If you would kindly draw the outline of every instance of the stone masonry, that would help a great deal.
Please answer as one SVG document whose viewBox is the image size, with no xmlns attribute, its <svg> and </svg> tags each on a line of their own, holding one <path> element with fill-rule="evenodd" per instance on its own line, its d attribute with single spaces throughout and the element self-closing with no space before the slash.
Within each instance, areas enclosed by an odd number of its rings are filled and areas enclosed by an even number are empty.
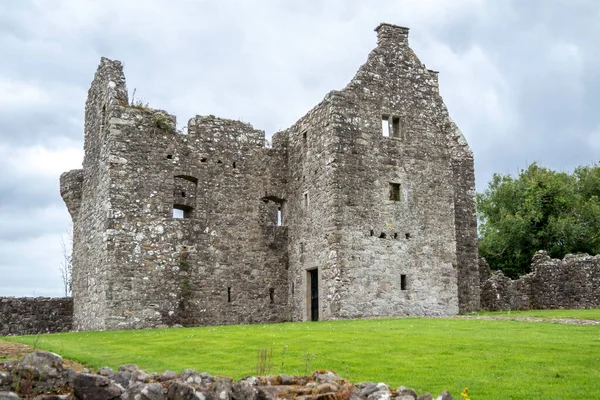
<svg viewBox="0 0 600 400">
<path fill-rule="evenodd" d="M 291 127 L 273 135 L 272 148 L 265 147 L 265 133 L 243 122 L 199 115 L 188 121 L 186 134 L 176 131 L 175 117 L 164 111 L 130 104 L 121 63 L 103 57 L 90 88 L 85 111 L 85 156 L 82 168 L 61 175 L 61 193 L 74 222 L 73 274 L 74 328 L 79 330 L 122 329 L 178 324 L 187 325 L 248 323 L 406 315 L 449 315 L 479 309 L 479 276 L 477 250 L 473 156 L 464 138 L 451 119 L 439 93 L 437 72 L 426 69 L 408 45 L 408 28 L 385 24 L 377 26 L 377 46 L 344 90 L 334 91 Z"/>
<path fill-rule="evenodd" d="M 592 256 L 585 254 L 577 255 L 567 254 L 562 260 L 550 258 L 546 251 L 538 251 L 533 258 L 531 266 L 532 272 L 515 280 L 508 278 L 500 271 L 496 271 L 486 280 L 481 283 L 481 305 L 482 309 L 493 311 L 508 310 L 594 308 L 600 307 L 600 255 Z M 487 265 L 482 262 L 482 268 L 487 269 Z"/>
<path fill-rule="evenodd" d="M 71 298 L 56 298 L 34 297 L 17 298 L 13 297 L 0 297 L 0 336 L 15 335 L 26 335 L 44 333 L 66 332 L 72 330 L 73 308 L 73 303 Z"/>
</svg>

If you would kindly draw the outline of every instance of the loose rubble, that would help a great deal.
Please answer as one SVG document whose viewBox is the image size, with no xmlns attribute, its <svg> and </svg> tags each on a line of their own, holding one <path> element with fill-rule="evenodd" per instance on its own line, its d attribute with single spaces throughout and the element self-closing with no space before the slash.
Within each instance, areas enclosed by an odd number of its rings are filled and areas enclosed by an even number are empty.
<svg viewBox="0 0 600 400">
<path fill-rule="evenodd" d="M 364 382 L 353 384 L 332 371 L 322 370 L 316 371 L 310 376 L 289 376 L 285 375 L 265 376 L 251 376 L 235 381 L 230 378 L 214 376 L 207 373 L 187 369 L 178 374 L 172 371 L 166 371 L 162 373 L 148 373 L 140 369 L 135 365 L 123 365 L 116 371 L 107 367 L 101 368 L 95 374 L 88 371 L 78 373 L 69 368 L 64 368 L 62 357 L 56 354 L 42 351 L 36 351 L 27 355 L 20 361 L 8 361 L 0 364 L 0 400 L 17 400 L 24 398 L 39 400 L 220 400 L 272 400 L 276 399 L 321 400 L 343 400 L 347 399 L 362 400 L 421 400 L 434 399 L 428 392 L 419 396 L 415 390 L 401 386 L 394 390 L 384 383 Z M 436 397 L 436 400 L 452 400 L 450 393 L 446 391 Z"/>
</svg>

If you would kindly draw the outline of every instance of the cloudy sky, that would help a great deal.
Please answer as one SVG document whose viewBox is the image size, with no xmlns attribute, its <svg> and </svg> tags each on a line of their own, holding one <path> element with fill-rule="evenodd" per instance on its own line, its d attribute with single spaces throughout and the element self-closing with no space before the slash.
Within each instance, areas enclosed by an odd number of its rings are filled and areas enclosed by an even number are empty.
<svg viewBox="0 0 600 400">
<path fill-rule="evenodd" d="M 600 160 L 600 0 L 589 0 L 147 0 L 0 0 L 0 296 L 58 296 L 62 294 L 60 274 L 61 239 L 71 220 L 59 194 L 58 178 L 61 172 L 80 167 L 83 155 L 83 116 L 86 93 L 101 56 L 123 60 L 130 94 L 136 87 L 136 98 L 177 115 L 181 126 L 198 113 L 244 120 L 271 134 L 292 124 L 333 89 L 343 89 L 377 42 L 373 29 L 382 21 L 410 27 L 410 45 L 428 68 L 439 70 L 440 89 L 452 116 L 467 138 L 475 154 L 478 188 L 482 190 L 494 172 L 515 173 L 533 161 L 562 171 Z"/>
</svg>

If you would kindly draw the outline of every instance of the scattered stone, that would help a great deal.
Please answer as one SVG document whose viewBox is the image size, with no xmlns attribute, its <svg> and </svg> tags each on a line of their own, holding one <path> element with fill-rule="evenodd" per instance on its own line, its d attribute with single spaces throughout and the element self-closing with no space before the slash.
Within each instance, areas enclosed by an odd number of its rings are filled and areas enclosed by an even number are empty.
<svg viewBox="0 0 600 400">
<path fill-rule="evenodd" d="M 433 400 L 432 395 L 429 393 L 425 393 L 427 394 L 422 395 L 417 398 L 417 400 Z"/>
<path fill-rule="evenodd" d="M 225 379 L 221 379 L 216 382 L 212 387 L 212 391 L 213 391 L 219 400 L 233 400 L 233 391 L 232 384 L 231 380 Z"/>
<path fill-rule="evenodd" d="M 407 388 L 403 386 L 401 386 L 396 389 L 396 393 L 399 398 L 403 396 L 404 396 L 408 399 L 409 398 L 413 398 L 411 399 L 415 400 L 419 397 L 415 390 L 411 389 L 412 388 Z"/>
<path fill-rule="evenodd" d="M 445 391 L 437 397 L 436 400 L 454 400 L 450 393 L 447 391 Z"/>
<path fill-rule="evenodd" d="M 121 387 L 114 383 L 106 377 L 100 375 L 88 374 L 78 374 L 75 379 L 74 386 L 74 393 L 75 397 L 81 400 L 109 400 L 120 396 L 123 391 Z"/>
<path fill-rule="evenodd" d="M 16 393 L 12 392 L 4 391 L 0 391 L 0 400 L 20 400 L 20 398 Z"/>
<path fill-rule="evenodd" d="M 112 368 L 108 367 L 101 367 L 97 372 L 97 374 L 104 376 L 111 377 L 115 374 L 114 370 Z"/>
<path fill-rule="evenodd" d="M 198 400 L 195 395 L 195 389 L 191 386 L 187 384 L 180 382 L 175 381 L 169 388 L 167 394 L 167 400 Z"/>
<path fill-rule="evenodd" d="M 170 370 L 166 370 L 161 374 L 157 376 L 156 380 L 160 381 L 158 382 L 163 382 L 172 380 L 176 379 L 178 375 L 177 374 L 176 372 Z"/>
<path fill-rule="evenodd" d="M 206 389 L 210 387 L 215 381 L 214 377 L 212 375 L 205 373 L 199 373 L 196 371 L 191 369 L 187 369 L 182 372 L 180 376 L 182 381 L 189 384 L 196 386 L 198 388 Z"/>
</svg>

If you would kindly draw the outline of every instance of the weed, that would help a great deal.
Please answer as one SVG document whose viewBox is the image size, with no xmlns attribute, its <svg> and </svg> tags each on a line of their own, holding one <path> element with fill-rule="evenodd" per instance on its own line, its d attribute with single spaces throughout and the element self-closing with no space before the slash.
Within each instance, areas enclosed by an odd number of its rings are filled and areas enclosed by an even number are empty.
<svg viewBox="0 0 600 400">
<path fill-rule="evenodd" d="M 168 132 L 174 132 L 175 130 L 173 126 L 171 121 L 166 117 L 162 115 L 156 115 L 153 119 L 153 124 L 155 127 Z"/>
<path fill-rule="evenodd" d="M 311 365 L 315 358 L 315 354 L 311 352 L 306 352 L 306 350 L 303 354 L 303 357 L 305 369 L 305 373 L 306 375 L 310 375 L 312 373 L 312 369 Z"/>
<path fill-rule="evenodd" d="M 272 358 L 273 350 L 272 345 L 269 350 L 265 349 L 259 349 L 258 351 L 256 369 L 256 375 L 259 376 L 269 375 L 272 367 Z"/>
<path fill-rule="evenodd" d="M 468 393 L 468 387 L 465 387 L 461 393 L 460 392 L 461 397 L 465 400 L 471 400 Z"/>
</svg>

